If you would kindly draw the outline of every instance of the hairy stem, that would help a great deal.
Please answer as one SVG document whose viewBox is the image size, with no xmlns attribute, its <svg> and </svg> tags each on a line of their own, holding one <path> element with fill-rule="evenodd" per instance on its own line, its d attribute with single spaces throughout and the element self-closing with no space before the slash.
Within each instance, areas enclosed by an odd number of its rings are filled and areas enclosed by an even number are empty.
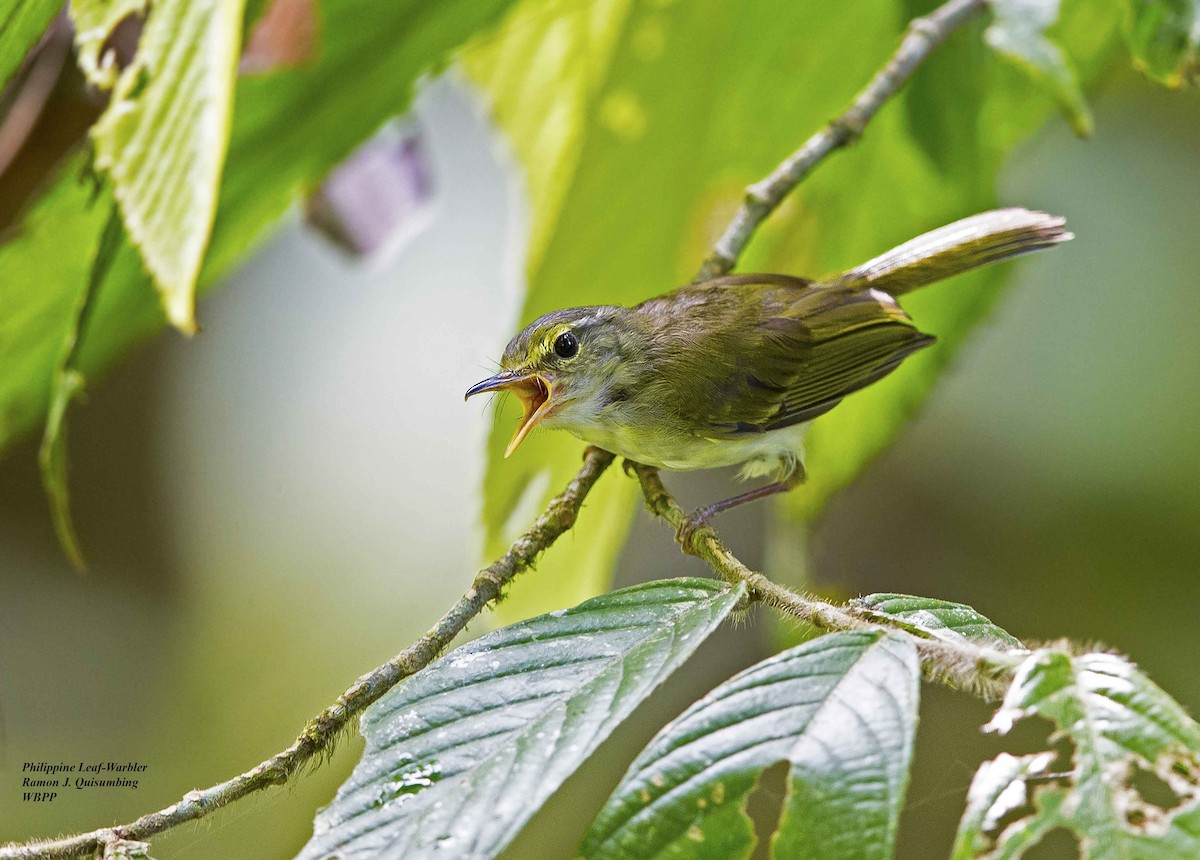
<svg viewBox="0 0 1200 860">
<path fill-rule="evenodd" d="M 687 533 L 682 543 L 682 550 L 705 561 L 719 577 L 730 583 L 745 582 L 751 598 L 824 631 L 877 629 L 884 627 L 914 639 L 926 679 L 967 691 L 986 699 L 999 698 L 1011 679 L 1012 672 L 1023 655 L 972 644 L 954 644 L 931 638 L 924 638 L 903 627 L 890 627 L 877 618 L 866 619 L 853 606 L 839 606 L 790 590 L 751 570 L 728 549 L 710 526 L 702 526 Z M 690 519 L 662 482 L 657 469 L 627 461 L 626 468 L 637 475 L 649 511 L 664 520 L 679 533 Z"/>
<path fill-rule="evenodd" d="M 856 96 L 849 108 L 810 138 L 767 177 L 746 189 L 744 202 L 698 271 L 695 280 L 702 281 L 730 272 L 759 225 L 773 212 L 787 195 L 823 160 L 834 151 L 855 142 L 882 106 L 900 90 L 925 59 L 954 32 L 986 8 L 986 0 L 949 0 L 928 15 L 911 21 L 899 47 L 866 87 Z"/>
<path fill-rule="evenodd" d="M 292 745 L 246 772 L 209 788 L 188 792 L 180 801 L 162 810 L 148 814 L 130 823 L 51 841 L 0 847 L 0 860 L 24 860 L 80 857 L 95 854 L 113 843 L 141 840 L 189 821 L 193 821 L 247 795 L 273 785 L 283 784 L 308 762 L 328 747 L 349 722 L 400 681 L 429 665 L 486 605 L 500 596 L 504 587 L 522 572 L 530 568 L 538 556 L 574 524 L 585 497 L 613 460 L 613 455 L 595 448 L 587 449 L 581 469 L 561 494 L 554 498 L 530 528 L 518 538 L 501 558 L 478 573 L 469 588 L 425 635 L 384 664 L 362 676 L 332 704 L 310 721 Z"/>
</svg>

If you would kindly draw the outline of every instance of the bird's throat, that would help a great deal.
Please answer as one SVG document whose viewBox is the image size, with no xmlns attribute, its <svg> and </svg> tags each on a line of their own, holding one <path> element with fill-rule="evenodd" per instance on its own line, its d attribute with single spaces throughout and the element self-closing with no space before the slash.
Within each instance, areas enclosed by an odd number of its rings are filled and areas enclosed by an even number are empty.
<svg viewBox="0 0 1200 860">
<path fill-rule="evenodd" d="M 508 388 L 520 398 L 523 408 L 523 416 L 519 425 L 505 451 L 506 458 L 514 452 L 537 423 L 546 415 L 550 408 L 552 391 L 550 384 L 539 375 L 533 374 L 511 384 Z"/>
</svg>

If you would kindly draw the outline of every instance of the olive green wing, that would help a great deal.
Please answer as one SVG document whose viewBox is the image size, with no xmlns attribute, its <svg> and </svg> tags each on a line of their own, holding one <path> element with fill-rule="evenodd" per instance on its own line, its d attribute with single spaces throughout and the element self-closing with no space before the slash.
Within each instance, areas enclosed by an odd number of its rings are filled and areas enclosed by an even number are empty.
<svg viewBox="0 0 1200 860">
<path fill-rule="evenodd" d="M 895 369 L 907 356 L 933 343 L 936 339 L 919 331 L 893 298 L 877 290 L 855 290 L 834 286 L 816 286 L 798 279 L 763 276 L 740 276 L 689 289 L 709 289 L 712 301 L 738 310 L 724 315 L 727 325 L 709 325 L 708 349 L 716 354 L 712 365 L 723 368 L 713 388 L 722 394 L 701 408 L 706 420 L 696 424 L 707 437 L 726 438 L 764 432 L 806 422 L 833 408 L 842 398 L 875 382 Z"/>
</svg>

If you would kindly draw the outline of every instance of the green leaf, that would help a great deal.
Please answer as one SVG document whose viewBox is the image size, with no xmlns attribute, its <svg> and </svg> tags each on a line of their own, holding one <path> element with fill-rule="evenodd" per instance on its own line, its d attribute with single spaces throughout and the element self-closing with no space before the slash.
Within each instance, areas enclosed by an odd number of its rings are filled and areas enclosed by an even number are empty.
<svg viewBox="0 0 1200 860">
<path fill-rule="evenodd" d="M 1121 656 L 1104 653 L 1073 654 L 1045 648 L 1029 656 L 1018 669 L 1011 687 L 988 728 L 1006 734 L 1018 720 L 1035 715 L 1052 721 L 1075 748 L 1069 772 L 1046 774 L 1054 755 L 1005 756 L 984 765 L 974 779 L 956 843 L 954 859 L 1019 857 L 1049 831 L 1063 826 L 1078 834 L 1085 858 L 1092 860 L 1127 858 L 1192 858 L 1200 855 L 1200 726 L 1172 699 Z M 1146 793 L 1146 776 L 1158 777 L 1161 791 Z"/>
<path fill-rule="evenodd" d="M 111 213 L 97 249 L 86 285 L 78 301 L 72 324 L 63 341 L 61 358 L 55 374 L 50 406 L 39 454 L 39 463 L 43 485 L 50 503 L 52 520 L 61 546 L 76 569 L 83 570 L 85 564 L 70 512 L 67 472 L 67 412 L 73 399 L 81 394 L 85 385 L 85 378 L 77 369 L 78 349 L 94 307 L 98 287 L 105 277 L 123 238 L 119 216 L 110 204 Z"/>
<path fill-rule="evenodd" d="M 460 62 L 465 72 L 491 97 L 492 120 L 508 132 L 507 140 L 522 164 L 537 167 L 524 172 L 532 220 L 526 250 L 526 267 L 533 271 L 541 259 L 579 162 L 587 118 L 612 59 L 614 48 L 630 9 L 631 0 L 593 0 L 585 4 L 574 0 L 527 0 L 516 9 L 509 24 L 499 34 L 478 41 L 465 50 Z"/>
<path fill-rule="evenodd" d="M 216 211 L 220 178 L 227 148 L 243 15 L 243 0 L 157 0 L 149 10 L 133 61 L 114 78 L 110 58 L 102 53 L 102 45 L 121 18 L 143 10 L 132 0 L 72 0 L 71 9 L 77 26 L 81 66 L 94 83 L 113 86 L 109 105 L 91 130 L 98 168 L 108 173 L 127 230 L 154 279 L 170 322 L 187 333 L 194 330 L 195 287 Z"/>
<path fill-rule="evenodd" d="M 312 839 L 299 856 L 304 860 L 328 857 L 479 857 L 495 856 L 549 796 L 620 722 L 706 638 L 745 594 L 744 587 L 729 588 L 709 580 L 679 579 L 656 582 L 618 591 L 565 610 L 499 630 L 454 651 L 393 689 L 365 713 L 361 728 L 368 742 L 361 761 L 330 805 L 317 814 Z"/>
<path fill-rule="evenodd" d="M 1168 86 L 1179 87 L 1185 83 L 1200 84 L 1200 0 L 1128 0 L 1130 23 L 1128 37 L 1135 64 L 1148 77 Z"/>
<path fill-rule="evenodd" d="M 215 223 L 200 277 L 199 291 L 211 288 L 243 257 L 301 194 L 316 186 L 327 171 L 391 117 L 409 107 L 415 82 L 473 34 L 495 23 L 512 0 L 442 0 L 433 7 L 420 0 L 394 0 L 383 5 L 369 0 L 326 0 L 322 3 L 318 61 L 304 68 L 238 79 L 235 111 Z M 0 375 L 0 450 L 46 415 L 57 357 L 104 222 L 104 212 L 87 206 L 88 191 L 76 184 L 77 164 L 64 170 L 8 242 L 0 246 L 0 263 L 17 276 L 0 279 L 0 353 L 6 373 Z M 129 347 L 163 328 L 164 318 L 135 248 L 125 243 L 99 293 L 98 304 L 80 354 L 80 371 L 92 378 Z"/>
<path fill-rule="evenodd" d="M 1082 91 L 1077 72 L 1070 58 L 1058 43 L 1045 34 L 1056 23 L 1059 16 L 1059 0 L 993 0 L 991 7 L 995 17 L 984 36 L 988 45 L 1027 74 L 1054 97 L 1076 133 L 1083 137 L 1089 136 L 1094 128 L 1094 122 Z"/>
<path fill-rule="evenodd" d="M 62 5 L 61 0 L 9 0 L 0 11 L 0 94 L 4 89 L 13 74 L 18 70 L 28 53 L 37 43 Z"/>
<path fill-rule="evenodd" d="M 554 308 L 595 303 L 635 303 L 688 281 L 740 202 L 744 191 L 844 108 L 894 50 L 909 19 L 927 7 L 893 0 L 863 0 L 850 17 L 836 4 L 765 2 L 732 6 L 715 0 L 684 3 L 605 3 L 579 8 L 570 23 L 548 22 L 527 5 L 491 43 L 487 60 L 467 67 L 480 83 L 523 168 L 533 213 L 525 301 L 518 325 Z M 1050 107 L 1024 80 L 996 79 L 1000 62 L 970 28 L 952 38 L 895 102 L 884 108 L 858 145 L 829 159 L 769 220 L 739 269 L 813 275 L 848 268 L 929 229 L 995 205 L 995 182 L 1007 151 L 1039 126 Z M 809 436 L 809 482 L 782 503 L 794 519 L 808 519 L 887 444 L 995 296 L 1009 266 L 969 274 L 905 300 L 922 329 L 938 335 L 940 343 L 816 422 Z M 484 491 L 485 555 L 493 557 L 519 522 L 567 482 L 583 444 L 563 433 L 535 434 L 507 461 L 501 456 L 516 421 L 516 403 L 502 408 L 489 442 Z M 506 619 L 571 603 L 605 588 L 637 498 L 633 491 L 614 484 L 590 500 L 586 517 L 605 524 L 602 542 L 585 526 L 586 548 L 560 542 L 543 559 L 541 578 L 519 582 L 501 609 Z M 1114 18 L 1071 38 L 1071 54 L 1092 74 L 1100 68 L 1092 57 L 1107 53 L 1120 23 Z"/>
<path fill-rule="evenodd" d="M 536 289 L 533 283 L 569 200 L 588 136 L 595 133 L 595 109 L 620 41 L 627 38 L 626 25 L 633 4 L 628 0 L 596 0 L 592 2 L 525 0 L 499 32 L 467 48 L 462 59 L 463 68 L 487 95 L 493 120 L 504 132 L 523 168 L 531 221 L 524 260 L 532 294 Z M 594 489 L 580 518 L 587 542 L 561 541 L 538 563 L 542 570 L 535 582 L 517 581 L 494 611 L 497 619 L 510 622 L 579 602 L 605 590 L 636 507 L 636 489 L 631 482 L 607 481 Z M 576 439 L 559 434 L 536 434 L 505 464 L 491 456 L 484 483 L 484 557 L 495 557 L 575 472 L 583 447 Z M 488 446 L 493 455 L 501 454 L 519 415 L 514 403 L 502 402 Z"/>
<path fill-rule="evenodd" d="M 831 633 L 763 661 L 715 689 L 660 732 L 630 768 L 585 837 L 581 854 L 592 859 L 641 857 L 748 858 L 756 839 L 744 806 L 764 770 L 779 762 L 790 763 L 789 788 L 771 853 L 779 859 L 890 858 L 907 781 L 917 717 L 920 669 L 914 644 L 903 636 L 877 631 Z"/>
<path fill-rule="evenodd" d="M 887 623 L 900 623 L 904 628 L 923 636 L 935 638 L 954 644 L 968 643 L 989 645 L 1005 649 L 1024 649 L 1020 641 L 968 605 L 949 601 L 891 593 L 877 593 L 858 598 L 851 602 L 867 617 Z"/>
<path fill-rule="evenodd" d="M 6 443 L 42 418 L 49 406 L 52 379 L 66 335 L 73 325 L 76 304 L 88 278 L 109 208 L 93 200 L 94 188 L 80 179 L 81 160 L 69 162 L 43 198 L 25 216 L 14 239 L 0 246 L 0 332 L 0 425 L 0 443 Z"/>
</svg>

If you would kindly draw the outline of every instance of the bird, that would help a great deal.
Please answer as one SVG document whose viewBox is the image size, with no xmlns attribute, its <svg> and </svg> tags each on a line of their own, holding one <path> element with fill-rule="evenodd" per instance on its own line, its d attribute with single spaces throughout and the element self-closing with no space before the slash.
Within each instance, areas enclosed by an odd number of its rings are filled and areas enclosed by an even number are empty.
<svg viewBox="0 0 1200 860">
<path fill-rule="evenodd" d="M 520 398 L 524 413 L 504 454 L 509 457 L 535 428 L 563 429 L 591 445 L 652 468 L 681 471 L 740 466 L 742 479 L 774 474 L 772 482 L 695 510 L 681 538 L 727 509 L 796 488 L 805 481 L 804 438 L 810 423 L 856 392 L 887 376 L 911 355 L 935 344 L 935 336 L 921 332 L 896 299 L 917 289 L 985 265 L 1060 244 L 1073 238 L 1063 218 L 1021 208 L 1004 208 L 976 214 L 921 235 L 848 271 L 814 280 L 782 274 L 734 274 L 688 284 L 634 306 L 598 305 L 556 310 L 538 317 L 508 342 L 497 373 L 471 386 L 464 397 L 508 391 Z"/>
</svg>

